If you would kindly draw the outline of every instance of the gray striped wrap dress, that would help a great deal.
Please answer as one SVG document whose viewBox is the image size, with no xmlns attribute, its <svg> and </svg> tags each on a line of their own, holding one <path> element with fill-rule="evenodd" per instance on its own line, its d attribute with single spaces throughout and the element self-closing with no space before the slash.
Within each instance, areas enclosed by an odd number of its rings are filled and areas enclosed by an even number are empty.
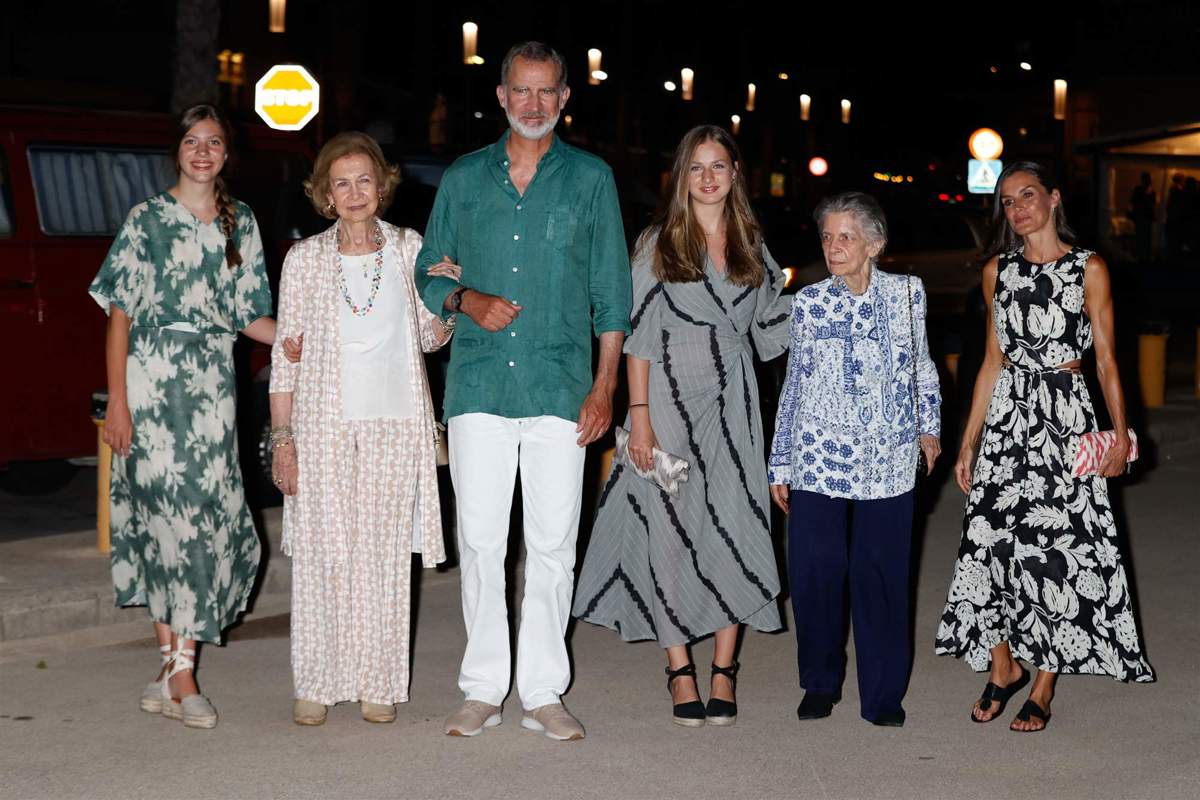
<svg viewBox="0 0 1200 800">
<path fill-rule="evenodd" d="M 761 418 L 751 343 L 764 361 L 782 354 L 788 343 L 789 303 L 780 297 L 784 284 L 782 272 L 763 247 L 766 275 L 759 288 L 731 284 L 708 261 L 703 281 L 660 284 L 652 272 L 653 236 L 647 236 L 633 259 L 634 298 L 631 335 L 625 340 L 625 353 L 650 361 L 648 400 L 651 422 L 660 447 L 690 462 L 689 478 L 674 498 L 619 464 L 614 465 L 599 502 L 591 539 L 581 570 L 573 614 L 580 619 L 616 630 L 627 641 L 655 639 L 664 647 L 688 643 L 735 623 L 746 623 L 762 631 L 780 630 L 779 581 L 770 532 L 770 509 Z"/>
</svg>

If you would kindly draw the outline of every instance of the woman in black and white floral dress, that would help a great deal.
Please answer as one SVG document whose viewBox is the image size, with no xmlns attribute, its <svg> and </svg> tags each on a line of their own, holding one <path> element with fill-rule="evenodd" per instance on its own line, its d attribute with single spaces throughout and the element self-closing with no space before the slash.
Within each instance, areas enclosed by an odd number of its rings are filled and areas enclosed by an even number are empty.
<svg viewBox="0 0 1200 800">
<path fill-rule="evenodd" d="M 1123 397 L 1114 354 L 1112 300 L 1106 263 L 1096 254 L 1073 245 L 1059 193 L 1042 166 L 1021 161 L 1004 170 L 996 187 L 996 234 L 984 272 L 984 292 L 988 310 L 987 354 L 980 369 L 956 467 L 956 479 L 968 496 L 959 555 L 937 637 L 936 652 L 963 657 L 975 671 L 990 670 L 989 682 L 972 711 L 972 720 L 986 723 L 1002 712 L 1006 701 L 1030 680 L 1021 660 L 1038 669 L 1029 698 L 1010 726 L 1015 731 L 1034 732 L 1046 727 L 1057 674 L 1104 674 L 1120 680 L 1153 681 L 1153 671 L 1142 654 L 1105 479 L 1122 473 L 1129 449 Z M 1094 412 L 1080 369 L 1081 357 L 1094 342 L 1099 382 L 1118 440 L 1100 462 L 1099 474 L 1075 479 L 1071 472 L 1080 434 L 1098 429 Z"/>
</svg>

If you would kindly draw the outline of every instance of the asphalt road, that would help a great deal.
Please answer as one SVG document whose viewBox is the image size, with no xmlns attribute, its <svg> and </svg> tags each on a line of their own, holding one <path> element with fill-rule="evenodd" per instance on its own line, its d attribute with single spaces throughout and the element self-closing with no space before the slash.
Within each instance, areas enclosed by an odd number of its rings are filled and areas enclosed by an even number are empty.
<svg viewBox="0 0 1200 800">
<path fill-rule="evenodd" d="M 150 640 L 65 651 L 53 642 L 0 660 L 0 796 L 7 798 L 509 798 L 932 798 L 950 800 L 1032 797 L 1072 800 L 1194 800 L 1200 793 L 1200 706 L 1195 702 L 1200 652 L 1196 565 L 1200 560 L 1200 456 L 1165 460 L 1138 481 L 1114 483 L 1145 644 L 1159 682 L 1132 686 L 1097 677 L 1063 677 L 1048 730 L 1032 736 L 1010 733 L 1005 724 L 1019 702 L 997 724 L 972 725 L 967 714 L 985 679 L 957 661 L 932 655 L 932 643 L 959 537 L 963 496 L 944 485 L 921 518 L 916 576 L 916 655 L 904 729 L 880 729 L 860 720 L 852 650 L 844 699 L 828 720 L 799 724 L 792 634 L 747 634 L 741 650 L 740 717 L 734 728 L 683 729 L 671 724 L 662 653 L 654 643 L 626 644 L 608 630 L 581 623 L 570 631 L 576 679 L 565 700 L 588 726 L 586 741 L 557 744 L 519 727 L 519 703 L 510 696 L 502 725 L 470 740 L 442 736 L 442 718 L 461 698 L 454 683 L 463 643 L 457 572 L 425 573 L 417 595 L 412 694 L 393 725 L 369 725 L 349 703 L 335 708 L 323 728 L 292 725 L 287 616 L 267 617 L 236 628 L 227 647 L 203 649 L 199 678 L 222 717 L 215 731 L 195 731 L 137 710 L 138 693 L 156 669 L 157 655 Z M 694 659 L 705 676 L 712 644 L 697 645 Z"/>
</svg>

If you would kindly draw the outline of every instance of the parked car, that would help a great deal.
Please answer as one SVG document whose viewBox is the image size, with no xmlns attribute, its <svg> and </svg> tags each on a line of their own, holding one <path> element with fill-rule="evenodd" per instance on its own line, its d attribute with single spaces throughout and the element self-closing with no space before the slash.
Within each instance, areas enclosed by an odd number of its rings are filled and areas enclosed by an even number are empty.
<svg viewBox="0 0 1200 800">
<path fill-rule="evenodd" d="M 105 317 L 86 291 L 130 207 L 174 184 L 175 173 L 168 145 L 173 133 L 173 119 L 166 115 L 52 108 L 0 107 L 0 337 L 6 344 L 0 352 L 0 370 L 7 377 L 5 391 L 0 394 L 0 475 L 7 486 L 27 491 L 50 490 L 72 476 L 66 460 L 96 455 L 96 431 L 90 419 L 93 393 L 106 390 L 104 349 Z M 276 287 L 283 254 L 315 216 L 298 190 L 311 162 L 311 148 L 306 139 L 253 124 L 236 127 L 230 173 L 231 192 L 251 206 L 260 224 L 272 285 Z M 241 342 L 237 349 L 240 390 L 249 389 L 251 375 L 267 364 L 267 350 Z M 239 413 L 245 415 L 251 392 L 240 391 Z"/>
</svg>

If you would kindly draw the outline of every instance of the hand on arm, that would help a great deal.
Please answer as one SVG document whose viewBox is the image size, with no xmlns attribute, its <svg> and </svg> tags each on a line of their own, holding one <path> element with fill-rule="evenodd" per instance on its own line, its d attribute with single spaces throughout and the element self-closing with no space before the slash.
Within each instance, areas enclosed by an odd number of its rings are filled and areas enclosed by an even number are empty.
<svg viewBox="0 0 1200 800">
<path fill-rule="evenodd" d="M 599 335 L 600 349 L 597 372 L 592 388 L 581 407 L 576 431 L 580 433 L 577 443 L 580 447 L 584 447 L 600 438 L 609 429 L 612 419 L 612 396 L 615 389 L 620 356 L 624 339 L 624 333 L 620 331 L 607 331 Z"/>
<path fill-rule="evenodd" d="M 1084 271 L 1084 297 L 1085 309 L 1091 321 L 1096 359 L 1097 376 L 1117 438 L 1116 442 L 1105 454 L 1098 468 L 1098 474 L 1105 478 L 1118 476 L 1124 471 L 1131 444 L 1129 437 L 1123 395 L 1115 353 L 1113 308 L 1110 279 L 1106 264 L 1101 257 L 1094 255 L 1089 258 Z"/>
<path fill-rule="evenodd" d="M 111 305 L 106 334 L 106 366 L 109 397 L 106 412 L 103 440 L 119 455 L 128 456 L 131 448 L 132 434 L 132 422 L 126 394 L 126 368 L 130 323 L 129 317 L 117 305 Z"/>
<path fill-rule="evenodd" d="M 964 429 L 960 449 L 955 466 L 955 480 L 964 493 L 969 493 L 974 465 L 993 390 L 1004 361 L 993 323 L 993 301 L 998 270 L 998 258 L 994 257 L 984 266 L 984 277 L 982 289 L 986 306 L 985 325 L 986 344 L 985 355 L 976 380 L 967 422 Z"/>
</svg>

